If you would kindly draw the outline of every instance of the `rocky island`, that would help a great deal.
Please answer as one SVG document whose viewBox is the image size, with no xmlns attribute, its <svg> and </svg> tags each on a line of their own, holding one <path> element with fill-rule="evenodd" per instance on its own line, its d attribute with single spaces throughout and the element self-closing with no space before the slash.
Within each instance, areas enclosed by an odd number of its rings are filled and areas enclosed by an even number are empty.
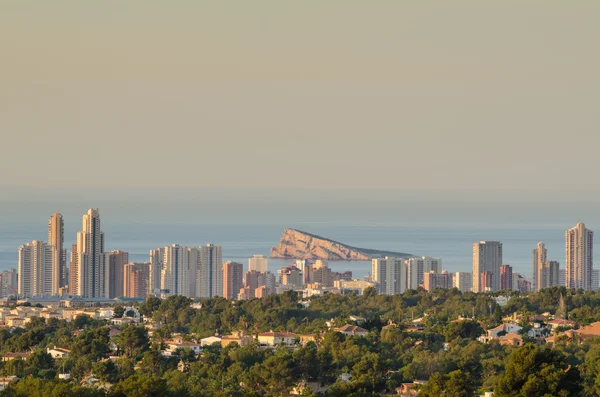
<svg viewBox="0 0 600 397">
<path fill-rule="evenodd" d="M 322 237 L 290 228 L 286 228 L 277 246 L 273 247 L 270 252 L 270 257 L 280 259 L 307 259 L 312 260 L 321 259 L 328 260 L 367 261 L 375 258 L 388 256 L 406 258 L 411 257 L 411 254 L 353 247 Z"/>
</svg>

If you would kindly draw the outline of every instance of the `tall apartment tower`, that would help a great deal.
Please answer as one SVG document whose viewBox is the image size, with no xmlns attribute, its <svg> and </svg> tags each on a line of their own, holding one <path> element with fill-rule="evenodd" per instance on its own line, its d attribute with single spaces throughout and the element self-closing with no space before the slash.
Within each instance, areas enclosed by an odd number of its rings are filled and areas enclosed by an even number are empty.
<svg viewBox="0 0 600 397">
<path fill-rule="evenodd" d="M 197 285 L 198 287 L 197 296 L 203 298 L 207 298 L 219 296 L 223 296 L 223 278 L 222 255 L 222 250 L 221 246 L 210 244 L 208 244 L 200 248 L 200 264 L 197 276 Z"/>
<path fill-rule="evenodd" d="M 436 273 L 440 273 L 442 265 L 441 263 L 441 259 L 423 256 L 425 257 L 421 257 L 411 258 L 405 261 L 406 271 L 406 289 L 417 289 L 420 285 L 424 285 L 424 274 L 433 271 Z"/>
<path fill-rule="evenodd" d="M 78 251 L 77 244 L 73 244 L 71 249 L 69 269 L 69 295 L 76 295 L 79 288 L 79 279 L 78 274 L 79 276 L 78 257 Z"/>
<path fill-rule="evenodd" d="M 267 271 L 268 269 L 268 259 L 263 255 L 254 255 L 248 260 L 249 268 L 248 266 L 248 271 L 256 270 L 257 271 L 262 273 Z"/>
<path fill-rule="evenodd" d="M 165 248 L 158 248 L 150 251 L 149 266 L 148 273 L 147 294 L 151 294 L 156 292 L 161 289 L 161 285 L 162 273 L 164 262 L 164 256 Z"/>
<path fill-rule="evenodd" d="M 376 258 L 372 259 L 372 280 L 378 284 L 378 293 L 390 295 L 404 293 L 406 289 L 405 268 L 404 260 L 400 258 L 388 257 L 383 258 Z"/>
<path fill-rule="evenodd" d="M 513 270 L 511 266 L 506 264 L 500 266 L 500 290 L 512 290 L 513 288 Z"/>
<path fill-rule="evenodd" d="M 164 248 L 164 253 L 162 274 L 161 281 L 161 289 L 168 290 L 171 295 L 180 295 L 192 298 L 196 297 L 196 287 L 195 283 L 196 277 L 196 272 L 198 264 L 199 253 L 196 248 L 188 248 L 174 244 L 172 246 Z"/>
<path fill-rule="evenodd" d="M 64 223 L 62 215 L 59 213 L 54 213 L 50 218 L 48 226 L 48 245 L 52 246 L 54 250 L 53 277 L 53 295 L 58 293 L 58 288 L 61 288 L 68 284 L 67 275 L 67 252 L 64 248 Z"/>
<path fill-rule="evenodd" d="M 560 286 L 560 274 L 559 263 L 556 261 L 547 261 L 543 264 L 542 271 L 540 274 L 539 285 L 538 283 L 539 288 L 538 290 L 555 286 Z"/>
<path fill-rule="evenodd" d="M 19 247 L 18 254 L 18 292 L 19 296 L 46 296 L 55 295 L 56 293 L 53 283 L 53 278 L 54 248 L 41 241 L 36 240 Z"/>
<path fill-rule="evenodd" d="M 538 291 L 542 288 L 540 280 L 541 280 L 544 266 L 547 260 L 547 250 L 543 242 L 539 242 L 536 247 L 533 251 L 533 280 L 532 287 L 534 291 Z"/>
<path fill-rule="evenodd" d="M 118 250 L 114 250 L 105 254 L 106 282 L 106 297 L 110 299 L 126 296 L 124 293 L 124 283 L 123 279 L 124 275 L 124 266 L 129 263 L 129 253 Z"/>
<path fill-rule="evenodd" d="M 566 231 L 566 287 L 568 288 L 589 290 L 592 289 L 592 274 L 593 252 L 593 232 L 585 227 L 584 223 L 580 222 L 573 228 Z"/>
<path fill-rule="evenodd" d="M 312 266 L 310 277 L 310 283 L 318 283 L 324 287 L 333 287 L 333 277 L 331 269 L 328 266 L 327 261 L 321 260 L 317 260 Z"/>
<path fill-rule="evenodd" d="M 77 251 L 76 260 L 77 283 L 75 291 L 70 288 L 70 294 L 91 298 L 102 297 L 106 297 L 106 273 L 104 257 L 104 234 L 101 230 L 100 218 L 98 209 L 89 209 L 87 213 L 83 215 L 82 224 L 82 231 L 77 233 Z"/>
<path fill-rule="evenodd" d="M 130 298 L 145 298 L 147 289 L 147 270 L 149 266 L 149 263 L 136 263 L 132 262 L 124 265 L 123 282 L 123 296 Z"/>
<path fill-rule="evenodd" d="M 473 292 L 483 292 L 488 288 L 492 291 L 497 291 L 500 287 L 500 267 L 502 264 L 502 243 L 497 241 L 482 241 L 473 244 Z M 485 275 L 486 285 L 482 287 L 482 275 L 485 271 L 490 273 Z M 487 281 L 491 282 L 487 286 Z"/>
<path fill-rule="evenodd" d="M 231 261 L 227 261 L 222 265 L 223 269 L 223 296 L 228 299 L 237 299 L 239 293 L 243 286 L 243 281 L 244 276 L 243 271 L 243 264 Z"/>
<path fill-rule="evenodd" d="M 458 289 L 463 293 L 468 292 L 472 290 L 472 286 L 473 278 L 472 274 L 467 272 L 457 272 L 455 273 L 454 282 L 454 287 Z"/>
</svg>

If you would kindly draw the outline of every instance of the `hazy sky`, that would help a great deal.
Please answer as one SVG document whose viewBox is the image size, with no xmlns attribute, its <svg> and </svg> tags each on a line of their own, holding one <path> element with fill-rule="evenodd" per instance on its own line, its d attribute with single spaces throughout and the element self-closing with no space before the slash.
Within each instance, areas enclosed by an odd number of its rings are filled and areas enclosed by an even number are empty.
<svg viewBox="0 0 600 397">
<path fill-rule="evenodd" d="M 349 1 L 100 1 L 16 1 L 0 3 L 0 187 L 225 188 L 395 189 L 485 192 L 491 190 L 521 191 L 531 194 L 558 190 L 600 193 L 598 178 L 600 99 L 600 1 Z"/>
</svg>

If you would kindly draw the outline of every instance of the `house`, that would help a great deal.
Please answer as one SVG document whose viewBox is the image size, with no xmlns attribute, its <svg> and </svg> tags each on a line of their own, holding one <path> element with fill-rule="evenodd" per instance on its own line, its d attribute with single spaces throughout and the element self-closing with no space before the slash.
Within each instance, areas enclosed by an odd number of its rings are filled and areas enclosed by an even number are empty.
<svg viewBox="0 0 600 397">
<path fill-rule="evenodd" d="M 343 334 L 347 336 L 359 336 L 363 337 L 367 335 L 368 331 L 358 326 L 346 324 L 347 325 L 341 326 L 343 327 L 335 328 L 334 330 Z"/>
<path fill-rule="evenodd" d="M 418 392 L 418 388 L 426 383 L 426 381 L 418 380 L 414 380 L 413 382 L 409 383 L 402 383 L 400 387 L 396 388 L 396 392 L 399 396 L 404 397 L 412 397 L 417 396 Z"/>
<path fill-rule="evenodd" d="M 306 389 L 308 389 L 317 394 L 326 392 L 330 385 L 323 385 L 319 382 L 310 382 L 302 381 L 292 389 L 289 394 L 292 395 L 302 395 Z"/>
<path fill-rule="evenodd" d="M 309 342 L 313 342 L 318 345 L 316 336 L 315 335 L 308 334 L 304 335 L 299 335 L 300 343 L 302 346 L 306 346 Z"/>
<path fill-rule="evenodd" d="M 19 378 L 15 376 L 8 376 L 4 377 L 0 377 L 0 391 L 2 391 L 11 383 L 16 382 Z"/>
<path fill-rule="evenodd" d="M 576 322 L 570 320 L 560 319 L 554 319 L 547 322 L 548 326 L 550 326 L 553 331 L 560 327 L 568 328 L 572 328 L 576 326 Z"/>
<path fill-rule="evenodd" d="M 574 333 L 578 335 L 579 336 L 581 340 L 590 338 L 595 337 L 600 337 L 600 322 L 595 322 L 591 324 L 574 331 Z"/>
<path fill-rule="evenodd" d="M 182 342 L 180 343 L 169 343 L 168 346 L 167 350 L 173 353 L 179 349 L 184 350 L 189 350 L 193 351 L 196 355 L 200 353 L 202 349 L 201 345 L 196 343 L 190 342 Z"/>
<path fill-rule="evenodd" d="M 232 343 L 237 343 L 241 346 L 247 346 L 253 342 L 253 337 L 245 332 L 247 331 L 236 331 L 229 335 L 225 335 L 221 337 L 221 342 L 222 348 Z"/>
<path fill-rule="evenodd" d="M 495 339 L 499 338 L 499 334 L 502 334 L 517 333 L 522 330 L 522 327 L 521 327 L 514 323 L 504 323 L 504 324 L 489 330 L 487 330 L 487 334 L 488 338 Z"/>
<path fill-rule="evenodd" d="M 32 354 L 28 352 L 17 352 L 15 353 L 11 352 L 5 354 L 2 359 L 3 362 L 7 362 L 10 361 L 14 359 L 20 359 L 25 360 Z"/>
<path fill-rule="evenodd" d="M 285 332 L 277 332 L 269 331 L 271 332 L 259 333 L 258 336 L 258 341 L 261 346 L 276 346 L 282 344 L 286 346 L 292 346 L 296 345 L 299 339 L 298 335 L 293 333 Z"/>
<path fill-rule="evenodd" d="M 221 336 L 217 335 L 214 335 L 200 340 L 200 345 L 203 346 L 208 346 L 217 343 L 221 344 Z"/>
<path fill-rule="evenodd" d="M 523 346 L 523 339 L 521 335 L 516 333 L 509 333 L 507 334 L 499 337 L 499 341 L 501 345 Z"/>
<path fill-rule="evenodd" d="M 70 353 L 70 350 L 65 349 L 61 348 L 57 348 L 56 345 L 53 349 L 47 348 L 47 353 L 51 355 L 54 359 L 59 358 L 63 359 L 68 357 Z"/>
</svg>

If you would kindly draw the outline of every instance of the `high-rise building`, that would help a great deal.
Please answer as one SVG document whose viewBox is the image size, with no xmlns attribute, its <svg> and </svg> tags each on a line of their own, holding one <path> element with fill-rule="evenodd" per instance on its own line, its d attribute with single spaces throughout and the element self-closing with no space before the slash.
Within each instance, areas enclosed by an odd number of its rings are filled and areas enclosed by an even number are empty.
<svg viewBox="0 0 600 397">
<path fill-rule="evenodd" d="M 327 261 L 322 260 L 318 260 L 312 265 L 310 283 L 317 283 L 324 287 L 333 287 L 333 277 L 331 269 L 328 266 Z"/>
<path fill-rule="evenodd" d="M 472 286 L 473 278 L 471 273 L 465 272 L 456 272 L 454 276 L 454 287 L 458 289 L 463 293 L 468 292 L 472 290 Z"/>
<path fill-rule="evenodd" d="M 539 290 L 555 286 L 560 286 L 560 274 L 559 263 L 556 261 L 546 261 L 543 265 L 542 270 L 539 276 L 538 284 Z"/>
<path fill-rule="evenodd" d="M 255 270 L 262 273 L 267 271 L 268 269 L 268 259 L 263 255 L 253 255 L 248 261 L 249 267 L 248 265 L 248 270 L 250 271 Z"/>
<path fill-rule="evenodd" d="M 452 274 L 444 270 L 440 273 L 438 273 L 434 270 L 429 271 L 424 273 L 424 279 L 423 286 L 425 290 L 430 291 L 440 288 L 443 289 L 452 289 Z"/>
<path fill-rule="evenodd" d="M 199 258 L 199 251 L 195 248 L 189 248 L 175 244 L 164 248 L 163 267 L 161 277 L 161 290 L 168 290 L 171 295 L 180 295 L 192 298 L 196 297 L 196 274 Z"/>
<path fill-rule="evenodd" d="M 223 296 L 223 278 L 222 255 L 222 251 L 221 246 L 210 244 L 201 247 L 200 256 L 200 264 L 197 279 L 197 296 L 203 298 L 207 298 L 219 296 Z"/>
<path fill-rule="evenodd" d="M 150 251 L 149 269 L 148 271 L 149 273 L 147 287 L 148 289 L 147 294 L 149 295 L 160 291 L 164 258 L 164 248 L 158 248 Z"/>
<path fill-rule="evenodd" d="M 512 289 L 513 285 L 513 271 L 511 266 L 506 264 L 500 266 L 500 290 L 507 290 Z"/>
<path fill-rule="evenodd" d="M 124 273 L 124 266 L 129 263 L 129 253 L 118 250 L 113 250 L 105 254 L 105 266 L 107 278 L 106 285 L 107 290 L 106 295 L 107 298 L 112 299 L 124 296 L 124 283 L 123 279 Z"/>
<path fill-rule="evenodd" d="M 500 267 L 502 264 L 502 243 L 495 241 L 482 241 L 473 244 L 473 292 L 485 292 L 487 287 L 491 291 L 497 291 L 500 287 Z M 490 284 L 485 286 L 481 285 L 482 275 L 485 272 L 489 272 L 491 277 Z"/>
<path fill-rule="evenodd" d="M 513 290 L 519 291 L 522 292 L 530 292 L 532 287 L 532 285 L 531 281 L 527 280 L 520 275 L 519 273 L 513 272 Z"/>
<path fill-rule="evenodd" d="M 304 286 L 304 277 L 301 271 L 297 267 L 293 266 L 288 266 L 278 270 L 279 280 L 280 284 L 286 289 L 302 289 Z"/>
<path fill-rule="evenodd" d="M 381 294 L 393 295 L 394 294 L 404 293 L 406 289 L 405 270 L 404 260 L 400 258 L 390 257 L 383 258 L 376 258 L 372 259 L 372 280 L 378 284 L 378 292 Z"/>
<path fill-rule="evenodd" d="M 566 287 L 566 269 L 562 268 L 564 269 L 559 269 L 559 286 L 563 286 Z"/>
<path fill-rule="evenodd" d="M 599 288 L 600 278 L 600 270 L 598 269 L 592 269 L 592 290 L 596 290 Z"/>
<path fill-rule="evenodd" d="M 123 296 L 130 298 L 146 298 L 148 270 L 150 264 L 148 262 L 144 263 L 138 263 L 130 262 L 132 263 L 125 264 L 123 268 Z"/>
<path fill-rule="evenodd" d="M 263 292 L 268 295 L 276 292 L 276 278 L 274 274 L 270 272 L 263 272 L 263 273 L 254 270 L 246 272 L 245 276 L 245 280 L 244 287 L 240 289 L 238 299 L 247 299 L 251 298 L 256 297 L 256 290 L 261 287 L 265 287 Z"/>
<path fill-rule="evenodd" d="M 243 286 L 243 264 L 231 261 L 228 261 L 223 264 L 223 296 L 228 299 L 237 299 L 240 290 Z"/>
<path fill-rule="evenodd" d="M 432 271 L 436 273 L 440 273 L 442 264 L 441 263 L 441 259 L 424 256 L 407 259 L 405 263 L 406 271 L 406 289 L 416 289 L 424 283 L 424 273 Z"/>
<path fill-rule="evenodd" d="M 52 246 L 54 251 L 53 258 L 53 295 L 58 293 L 58 289 L 63 287 L 68 284 L 67 275 L 67 252 L 64 248 L 64 223 L 62 215 L 59 213 L 54 213 L 50 218 L 48 228 L 48 245 Z"/>
<path fill-rule="evenodd" d="M 70 295 L 76 295 L 79 290 L 79 276 L 78 255 L 78 251 L 77 244 L 73 244 L 70 256 L 69 273 L 69 280 L 68 289 Z"/>
<path fill-rule="evenodd" d="M 35 240 L 19 247 L 18 254 L 18 292 L 19 296 L 31 297 L 32 296 L 46 296 L 55 295 L 57 292 L 53 283 L 53 276 L 54 248 L 42 241 Z"/>
<path fill-rule="evenodd" d="M 302 272 L 304 279 L 304 280 L 303 284 L 307 284 L 310 283 L 311 275 L 312 271 L 312 267 L 306 259 L 297 259 L 295 262 L 295 267 L 296 267 Z"/>
<path fill-rule="evenodd" d="M 5 298 L 9 297 L 18 293 L 18 274 L 16 269 L 12 268 L 4 271 L 0 274 L 0 297 Z"/>
<path fill-rule="evenodd" d="M 490 271 L 485 271 L 480 274 L 480 285 L 479 283 L 480 292 L 487 292 L 492 290 L 492 272 Z"/>
<path fill-rule="evenodd" d="M 77 277 L 76 290 L 69 288 L 70 294 L 93 298 L 106 296 L 106 272 L 104 260 L 104 234 L 101 230 L 100 218 L 98 209 L 89 209 L 87 213 L 83 215 L 82 224 L 82 231 L 77 233 L 77 255 L 74 257 L 77 259 L 76 268 Z"/>
<path fill-rule="evenodd" d="M 580 222 L 573 228 L 566 231 L 566 282 L 567 288 L 580 289 L 588 290 L 592 289 L 592 275 L 593 253 L 593 232 L 585 227 L 584 223 Z"/>
<path fill-rule="evenodd" d="M 532 287 L 535 292 L 541 289 L 541 284 L 539 280 L 542 278 L 542 273 L 544 265 L 547 260 L 547 250 L 543 242 L 539 242 L 536 247 L 533 251 L 533 278 Z"/>
</svg>

